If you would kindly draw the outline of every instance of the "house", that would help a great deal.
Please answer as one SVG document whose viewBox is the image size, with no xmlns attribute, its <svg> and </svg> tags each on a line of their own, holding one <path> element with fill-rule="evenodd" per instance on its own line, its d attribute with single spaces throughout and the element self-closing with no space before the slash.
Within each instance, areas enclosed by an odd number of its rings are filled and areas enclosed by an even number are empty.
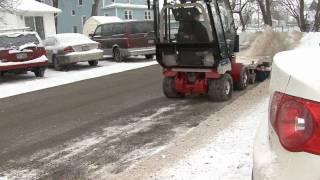
<svg viewBox="0 0 320 180">
<path fill-rule="evenodd" d="M 58 33 L 76 32 L 79 33 L 83 32 L 83 27 L 86 20 L 91 16 L 93 1 L 91 0 L 59 0 L 58 7 L 63 11 L 58 17 Z M 149 20 L 153 18 L 152 11 L 148 9 L 146 0 L 100 0 L 98 7 L 98 16 L 114 16 L 118 17 L 123 20 Z"/>
<path fill-rule="evenodd" d="M 55 16 L 61 12 L 61 10 L 40 2 L 33 0 L 19 0 L 14 3 L 10 9 L 0 9 L 0 28 L 5 29 L 12 28 L 16 28 L 29 27 L 33 30 L 37 32 L 42 39 L 46 37 L 51 35 L 56 34 L 55 20 Z"/>
</svg>

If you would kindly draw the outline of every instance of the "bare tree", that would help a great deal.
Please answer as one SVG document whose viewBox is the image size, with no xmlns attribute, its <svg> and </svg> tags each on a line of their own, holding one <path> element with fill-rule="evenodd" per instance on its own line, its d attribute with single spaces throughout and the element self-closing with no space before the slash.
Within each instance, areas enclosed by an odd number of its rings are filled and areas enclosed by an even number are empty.
<svg viewBox="0 0 320 180">
<path fill-rule="evenodd" d="M 294 19 L 296 20 L 299 27 L 302 32 L 308 31 L 307 30 L 307 21 L 305 13 L 305 4 L 304 0 L 280 0 L 280 2 Z"/>
<path fill-rule="evenodd" d="M 18 0 L 0 0 L 0 8 L 5 11 L 7 11 L 11 13 L 13 13 L 16 9 L 17 4 Z"/>
<path fill-rule="evenodd" d="M 253 6 L 252 8 L 252 0 L 232 0 L 231 4 L 231 8 L 232 8 L 234 13 L 237 14 L 238 14 L 242 28 L 242 31 L 245 31 L 248 23 L 251 18 L 251 16 L 254 12 L 255 10 Z"/>
<path fill-rule="evenodd" d="M 272 26 L 272 19 L 271 8 L 272 0 L 256 0 L 260 9 L 262 13 L 264 24 L 267 25 Z"/>
<path fill-rule="evenodd" d="M 317 0 L 317 4 L 315 18 L 313 30 L 315 31 L 319 31 L 320 25 L 320 0 Z"/>
<path fill-rule="evenodd" d="M 91 15 L 92 16 L 97 16 L 98 14 L 98 8 L 100 1 L 101 0 L 93 0 L 92 8 Z"/>
</svg>

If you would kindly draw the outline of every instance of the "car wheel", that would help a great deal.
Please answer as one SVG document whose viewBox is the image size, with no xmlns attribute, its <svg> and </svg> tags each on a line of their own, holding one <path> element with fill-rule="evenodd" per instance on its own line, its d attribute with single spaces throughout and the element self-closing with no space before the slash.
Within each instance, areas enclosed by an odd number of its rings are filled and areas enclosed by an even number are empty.
<svg viewBox="0 0 320 180">
<path fill-rule="evenodd" d="M 233 83 L 232 78 L 230 74 L 227 73 L 223 75 L 222 76 L 220 79 L 209 79 L 208 86 L 208 96 L 211 101 L 222 102 L 222 101 L 226 101 L 232 98 L 233 90 Z"/>
<path fill-rule="evenodd" d="M 240 80 L 237 82 L 235 82 L 235 89 L 239 90 L 243 90 L 247 88 L 249 81 L 249 76 L 247 71 L 245 67 L 242 67 L 240 74 Z"/>
<path fill-rule="evenodd" d="M 38 77 L 44 77 L 45 72 L 46 68 L 37 68 L 34 72 L 35 76 Z"/>
<path fill-rule="evenodd" d="M 121 52 L 119 48 L 114 48 L 113 53 L 113 57 L 116 62 L 122 62 L 123 60 L 123 56 L 122 58 Z"/>
<path fill-rule="evenodd" d="M 154 57 L 154 55 L 145 55 L 145 58 L 148 59 L 153 59 Z"/>
<path fill-rule="evenodd" d="M 164 95 L 168 98 L 179 98 L 183 97 L 183 94 L 177 92 L 175 88 L 175 82 L 174 77 L 164 77 L 163 82 L 163 91 Z"/>
<path fill-rule="evenodd" d="M 98 64 L 98 60 L 94 60 L 92 61 L 88 61 L 89 65 L 92 66 L 97 66 Z"/>
<path fill-rule="evenodd" d="M 58 57 L 57 59 L 54 55 L 52 58 L 52 62 L 54 69 L 58 71 L 62 70 L 62 68 L 60 64 L 59 66 Z"/>
</svg>

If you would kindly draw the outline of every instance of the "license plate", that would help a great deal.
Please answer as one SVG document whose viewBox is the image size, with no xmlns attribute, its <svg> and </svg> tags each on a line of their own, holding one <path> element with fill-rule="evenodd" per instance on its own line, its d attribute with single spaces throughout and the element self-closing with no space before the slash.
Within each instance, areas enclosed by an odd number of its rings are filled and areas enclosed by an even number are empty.
<svg viewBox="0 0 320 180">
<path fill-rule="evenodd" d="M 148 40 L 149 45 L 150 44 L 154 44 L 154 40 Z"/>
<path fill-rule="evenodd" d="M 18 53 L 20 54 L 16 54 L 16 56 L 18 60 L 25 59 L 28 57 L 27 53 Z"/>
<path fill-rule="evenodd" d="M 88 51 L 90 48 L 87 46 L 82 46 L 82 51 Z"/>
</svg>

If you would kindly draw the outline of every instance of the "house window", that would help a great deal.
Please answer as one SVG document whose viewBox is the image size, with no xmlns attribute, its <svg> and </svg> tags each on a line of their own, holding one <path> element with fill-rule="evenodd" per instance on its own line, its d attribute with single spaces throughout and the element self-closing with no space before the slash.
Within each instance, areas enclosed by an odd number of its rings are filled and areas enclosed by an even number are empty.
<svg viewBox="0 0 320 180">
<path fill-rule="evenodd" d="M 86 16 L 82 16 L 82 24 L 84 25 L 87 19 L 87 17 Z"/>
<path fill-rule="evenodd" d="M 72 16 L 75 16 L 75 10 L 72 10 L 71 13 Z"/>
<path fill-rule="evenodd" d="M 145 20 L 151 20 L 151 12 L 152 11 L 149 10 L 145 11 Z"/>
<path fill-rule="evenodd" d="M 131 10 L 125 10 L 124 14 L 124 18 L 125 20 L 129 20 L 133 19 L 132 12 Z"/>
<path fill-rule="evenodd" d="M 78 29 L 77 26 L 73 26 L 73 33 L 78 33 Z"/>
<path fill-rule="evenodd" d="M 41 39 L 45 39 L 45 38 L 44 21 L 42 16 L 26 16 L 25 19 L 25 26 L 31 28 L 32 30 L 37 32 L 41 38 Z"/>
<path fill-rule="evenodd" d="M 83 0 L 78 0 L 78 3 L 81 7 L 83 4 Z"/>
</svg>

